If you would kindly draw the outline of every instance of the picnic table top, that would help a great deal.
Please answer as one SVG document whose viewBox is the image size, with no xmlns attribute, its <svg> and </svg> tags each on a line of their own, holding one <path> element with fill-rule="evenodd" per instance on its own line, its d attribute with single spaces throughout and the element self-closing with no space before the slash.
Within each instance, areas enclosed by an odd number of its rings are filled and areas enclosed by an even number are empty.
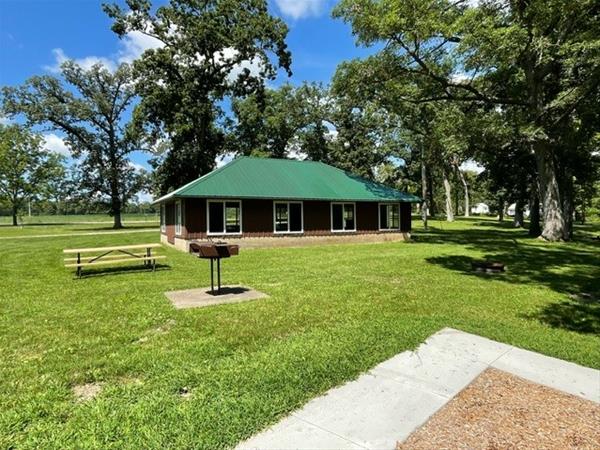
<svg viewBox="0 0 600 450">
<path fill-rule="evenodd" d="M 68 249 L 64 249 L 62 253 L 83 253 L 88 252 L 107 251 L 128 250 L 132 249 L 149 248 L 157 248 L 162 246 L 158 243 L 152 243 L 150 244 L 140 244 L 130 245 L 116 246 L 102 247 L 90 248 Z"/>
</svg>

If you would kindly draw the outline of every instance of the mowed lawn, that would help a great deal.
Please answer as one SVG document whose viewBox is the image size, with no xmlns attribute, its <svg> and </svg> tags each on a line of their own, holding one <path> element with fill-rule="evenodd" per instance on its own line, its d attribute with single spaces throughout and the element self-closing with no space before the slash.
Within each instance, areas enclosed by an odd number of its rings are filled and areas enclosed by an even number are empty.
<svg viewBox="0 0 600 450">
<path fill-rule="evenodd" d="M 159 241 L 157 231 L 129 234 L 0 240 L 0 448 L 227 448 L 257 432 L 326 390 L 349 380 L 396 353 L 413 348 L 442 327 L 451 327 L 600 369 L 600 242 L 591 238 L 600 232 L 600 224 L 578 227 L 574 244 L 549 244 L 528 238 L 525 231 L 479 218 L 449 224 L 433 220 L 430 232 L 417 229 L 415 242 L 247 250 L 223 263 L 223 283 L 247 285 L 269 294 L 269 298 L 246 303 L 188 310 L 174 310 L 163 292 L 209 285 L 208 263 L 170 249 L 161 250 L 168 255 L 167 264 L 154 273 L 136 270 L 98 272 L 79 280 L 62 266 L 62 248 Z M 474 274 L 470 269 L 471 258 L 488 257 L 508 263 L 509 273 L 499 275 Z M 76 401 L 72 387 L 91 382 L 102 383 L 103 390 L 92 401 Z"/>
</svg>

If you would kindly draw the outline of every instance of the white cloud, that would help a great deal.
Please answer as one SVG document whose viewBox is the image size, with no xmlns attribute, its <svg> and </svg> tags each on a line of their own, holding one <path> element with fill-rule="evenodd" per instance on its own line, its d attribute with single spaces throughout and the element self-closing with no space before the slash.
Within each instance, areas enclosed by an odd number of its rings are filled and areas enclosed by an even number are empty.
<svg viewBox="0 0 600 450">
<path fill-rule="evenodd" d="M 59 154 L 67 157 L 71 155 L 71 153 L 63 138 L 60 137 L 53 133 L 50 133 L 43 136 L 44 144 L 45 149 L 50 152 Z"/>
<path fill-rule="evenodd" d="M 235 157 L 235 153 L 225 153 L 224 155 L 220 156 L 215 159 L 216 165 L 217 168 L 221 167 L 232 161 Z"/>
<path fill-rule="evenodd" d="M 9 125 L 11 123 L 11 119 L 7 117 L 3 116 L 0 116 L 0 124 L 3 125 Z"/>
<path fill-rule="evenodd" d="M 148 170 L 144 165 L 131 161 L 128 162 L 129 166 L 138 172 L 146 171 L 147 172 Z"/>
<path fill-rule="evenodd" d="M 134 31 L 126 34 L 121 42 L 122 47 L 118 54 L 118 61 L 122 63 L 130 63 L 141 56 L 146 50 L 160 48 L 164 46 L 163 42 L 153 37 L 146 35 L 139 31 Z"/>
<path fill-rule="evenodd" d="M 486 169 L 485 168 L 473 160 L 468 160 L 461 164 L 460 169 L 463 171 L 467 171 L 474 172 L 478 174 L 484 171 Z"/>
<path fill-rule="evenodd" d="M 153 201 L 153 197 L 150 193 L 143 191 L 137 194 L 137 199 L 138 203 L 148 203 Z"/>
<path fill-rule="evenodd" d="M 79 58 L 71 58 L 67 56 L 62 48 L 56 48 L 52 50 L 56 62 L 53 65 L 45 66 L 45 69 L 53 73 L 60 73 L 60 66 L 65 62 L 71 59 L 85 70 L 89 70 L 93 65 L 100 64 L 110 71 L 114 71 L 116 67 L 116 63 L 108 57 L 90 56 Z"/>
<path fill-rule="evenodd" d="M 328 0 L 274 0 L 281 13 L 294 19 L 298 19 L 320 15 L 324 10 L 325 5 L 328 3 Z"/>
</svg>

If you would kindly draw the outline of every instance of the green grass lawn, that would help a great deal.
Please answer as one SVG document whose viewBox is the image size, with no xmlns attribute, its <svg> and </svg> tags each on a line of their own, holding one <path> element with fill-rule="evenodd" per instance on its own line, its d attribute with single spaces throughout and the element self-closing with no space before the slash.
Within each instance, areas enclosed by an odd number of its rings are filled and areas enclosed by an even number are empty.
<svg viewBox="0 0 600 450">
<path fill-rule="evenodd" d="M 454 328 L 600 369 L 600 242 L 590 238 L 600 232 L 600 223 L 579 227 L 573 244 L 549 244 L 527 237 L 526 232 L 491 220 L 473 219 L 449 223 L 433 221 L 431 231 L 415 230 L 415 242 L 248 250 L 222 264 L 224 283 L 248 285 L 269 294 L 269 298 L 246 303 L 191 310 L 173 310 L 162 292 L 209 285 L 208 263 L 167 248 L 168 262 L 154 273 L 130 270 L 96 272 L 78 281 L 62 264 L 62 248 L 159 241 L 157 232 L 36 239 L 7 239 L 0 242 L 0 448 L 226 448 L 264 428 L 315 396 L 356 376 L 394 354 L 414 347 L 444 326 Z M 510 272 L 500 275 L 483 275 L 470 272 L 470 259 L 487 257 L 506 262 Z M 102 382 L 103 390 L 94 400 L 76 402 L 71 387 L 88 382 Z M 569 295 L 588 293 L 596 300 L 576 301 Z M 0 227 L 0 236 L 6 236 L 6 227 Z"/>
</svg>

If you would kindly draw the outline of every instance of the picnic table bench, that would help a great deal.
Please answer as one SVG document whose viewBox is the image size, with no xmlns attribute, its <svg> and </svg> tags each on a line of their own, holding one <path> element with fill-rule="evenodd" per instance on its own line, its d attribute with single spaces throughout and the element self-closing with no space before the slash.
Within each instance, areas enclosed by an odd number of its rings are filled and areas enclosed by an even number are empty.
<svg viewBox="0 0 600 450">
<path fill-rule="evenodd" d="M 161 247 L 161 244 L 155 243 L 150 244 L 143 244 L 116 246 L 89 248 L 64 249 L 63 254 L 76 254 L 77 256 L 64 259 L 65 267 L 70 268 L 74 267 L 78 277 L 81 277 L 83 267 L 106 265 L 136 261 L 137 262 L 142 261 L 144 266 L 149 267 L 154 271 L 157 259 L 165 259 L 166 255 L 160 255 L 152 254 L 152 249 Z"/>
</svg>

